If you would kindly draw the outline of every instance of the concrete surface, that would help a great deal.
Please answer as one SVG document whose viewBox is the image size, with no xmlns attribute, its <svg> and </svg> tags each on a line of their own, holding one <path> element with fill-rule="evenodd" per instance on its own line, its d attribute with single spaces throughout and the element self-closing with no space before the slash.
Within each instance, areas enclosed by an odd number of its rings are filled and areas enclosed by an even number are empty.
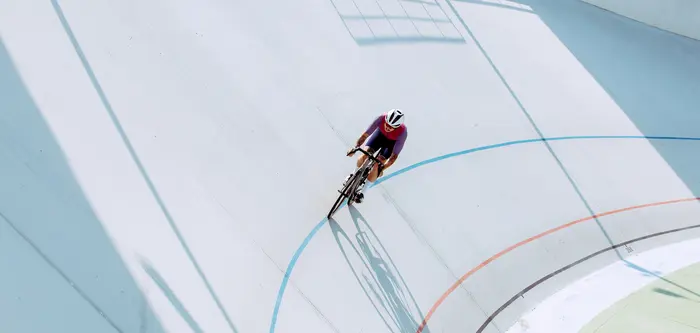
<svg viewBox="0 0 700 333">
<path fill-rule="evenodd" d="M 699 158 L 700 43 L 652 28 L 578 1 L 311 0 L 267 2 L 164 0 L 149 1 L 0 0 L 0 234 L 2 238 L 0 296 L 0 331 L 23 332 L 496 332 L 508 329 L 521 315 L 570 282 L 635 252 L 698 237 Z M 394 107 L 405 108 L 410 135 L 401 157 L 355 209 L 345 207 L 330 221 L 323 219 L 343 179 L 354 167 L 345 152 L 375 115 Z M 595 257 L 522 292 L 537 280 L 599 250 L 645 236 L 650 237 Z"/>
</svg>

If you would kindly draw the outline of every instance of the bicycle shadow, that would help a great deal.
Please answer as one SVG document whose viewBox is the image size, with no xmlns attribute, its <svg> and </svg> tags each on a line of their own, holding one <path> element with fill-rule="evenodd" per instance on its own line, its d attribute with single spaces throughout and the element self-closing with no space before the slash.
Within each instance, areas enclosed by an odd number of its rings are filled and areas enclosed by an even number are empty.
<svg viewBox="0 0 700 333">
<path fill-rule="evenodd" d="M 329 219 L 329 224 L 340 250 L 357 281 L 370 302 L 390 332 L 403 333 L 415 333 L 424 317 L 417 303 L 390 256 L 374 232 L 360 212 L 353 206 L 348 207 L 351 214 L 356 231 L 355 236 L 355 244 L 350 238 L 342 227 L 333 219 Z M 362 263 L 360 268 L 351 261 L 342 242 L 341 237 L 345 239 Z M 423 332 L 430 332 L 427 328 Z"/>
</svg>

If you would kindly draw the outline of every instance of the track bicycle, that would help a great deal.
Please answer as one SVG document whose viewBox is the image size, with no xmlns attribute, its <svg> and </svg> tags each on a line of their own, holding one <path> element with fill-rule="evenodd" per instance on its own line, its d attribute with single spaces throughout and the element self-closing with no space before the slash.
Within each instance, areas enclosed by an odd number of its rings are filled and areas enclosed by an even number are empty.
<svg viewBox="0 0 700 333">
<path fill-rule="evenodd" d="M 340 194 L 327 215 L 329 220 L 340 207 L 346 197 L 349 205 L 353 203 L 357 195 L 357 188 L 364 182 L 365 182 L 376 162 L 379 166 L 379 170 L 378 174 L 380 174 L 384 166 L 382 162 L 377 158 L 381 150 L 371 153 L 360 147 L 355 147 L 347 153 L 348 157 L 358 151 L 368 156 L 368 157 L 360 167 L 356 169 L 354 173 L 347 180 L 342 188 L 338 191 Z"/>
</svg>

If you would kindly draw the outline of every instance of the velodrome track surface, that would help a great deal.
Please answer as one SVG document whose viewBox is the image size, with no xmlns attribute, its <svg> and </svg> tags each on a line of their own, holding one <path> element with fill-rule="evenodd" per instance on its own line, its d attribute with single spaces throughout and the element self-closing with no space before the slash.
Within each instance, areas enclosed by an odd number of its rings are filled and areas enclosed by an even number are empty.
<svg viewBox="0 0 700 333">
<path fill-rule="evenodd" d="M 293 2 L 153 1 L 0 0 L 0 272 L 0 332 L 503 332 L 552 294 L 592 272 L 641 252 L 699 237 L 700 160 L 700 42 L 658 30 L 574 0 L 463 1 L 385 0 L 302 0 Z M 396 107 L 406 110 L 409 137 L 399 161 L 368 191 L 365 203 L 340 210 L 331 221 L 324 219 L 341 183 L 355 163 L 344 153 L 377 113 Z M 655 274 L 642 267 L 631 267 L 641 274 Z"/>
</svg>

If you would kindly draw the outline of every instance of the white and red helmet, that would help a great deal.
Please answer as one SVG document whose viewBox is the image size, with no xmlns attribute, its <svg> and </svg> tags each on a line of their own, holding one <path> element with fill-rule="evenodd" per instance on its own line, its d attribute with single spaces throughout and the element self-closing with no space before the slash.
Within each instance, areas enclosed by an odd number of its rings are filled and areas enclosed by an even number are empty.
<svg viewBox="0 0 700 333">
<path fill-rule="evenodd" d="M 398 109 L 393 109 L 388 112 L 387 113 L 385 117 L 385 122 L 390 126 L 393 128 L 397 128 L 403 124 L 404 122 L 405 115 L 404 115 L 403 111 L 402 111 Z"/>
</svg>

